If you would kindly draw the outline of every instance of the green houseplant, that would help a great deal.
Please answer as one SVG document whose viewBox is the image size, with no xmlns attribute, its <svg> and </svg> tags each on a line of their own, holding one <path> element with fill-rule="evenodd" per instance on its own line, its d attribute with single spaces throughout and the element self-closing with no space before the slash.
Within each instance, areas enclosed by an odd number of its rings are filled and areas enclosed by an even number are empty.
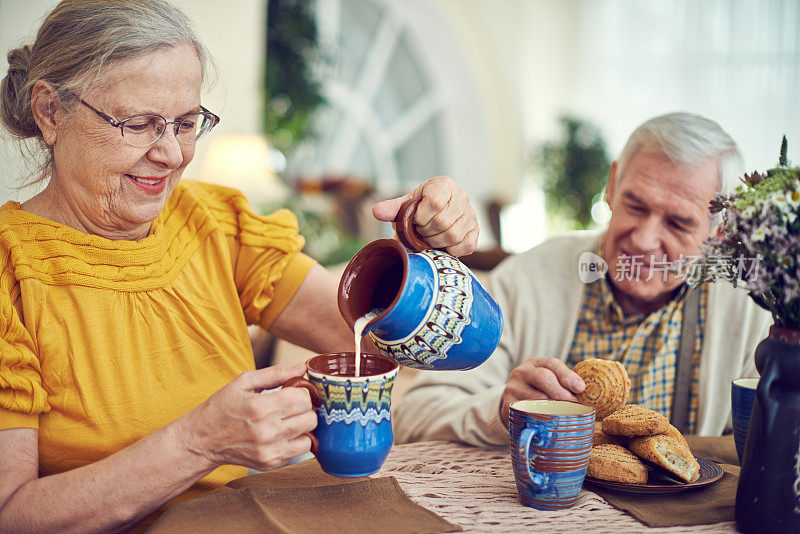
<svg viewBox="0 0 800 534">
<path fill-rule="evenodd" d="M 263 128 L 270 145 L 290 157 L 292 152 L 301 142 L 314 138 L 313 120 L 316 113 L 325 103 L 320 82 L 314 74 L 314 65 L 322 60 L 318 39 L 314 9 L 316 3 L 312 0 L 268 0 L 267 8 L 266 64 L 264 82 L 264 105 Z M 328 266 L 347 261 L 367 242 L 346 227 L 326 200 L 296 190 L 288 199 L 277 204 L 259 207 L 259 211 L 266 213 L 285 207 L 297 216 L 300 230 L 306 241 L 305 251 L 324 265 Z M 328 197 L 336 193 L 325 192 Z M 320 177 L 307 177 L 311 180 Z"/>
<path fill-rule="evenodd" d="M 559 120 L 562 132 L 561 140 L 544 144 L 538 151 L 535 159 L 536 165 L 541 172 L 541 185 L 544 192 L 548 213 L 552 216 L 566 220 L 567 225 L 575 229 L 587 229 L 593 222 L 591 212 L 592 206 L 599 198 L 607 181 L 610 164 L 604 141 L 597 128 L 585 121 L 574 117 L 562 116 Z"/>
<path fill-rule="evenodd" d="M 315 112 L 324 102 L 320 83 L 313 74 L 313 65 L 320 57 L 317 32 L 314 16 L 314 2 L 310 0 L 268 0 L 267 8 L 266 65 L 264 73 L 264 130 L 271 145 L 285 153 L 289 153 L 300 142 L 313 134 L 312 119 Z"/>
</svg>

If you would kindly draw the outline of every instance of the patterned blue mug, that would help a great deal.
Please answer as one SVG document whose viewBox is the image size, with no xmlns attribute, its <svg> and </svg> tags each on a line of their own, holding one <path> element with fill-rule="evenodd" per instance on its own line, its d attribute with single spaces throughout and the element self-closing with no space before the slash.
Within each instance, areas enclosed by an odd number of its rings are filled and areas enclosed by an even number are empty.
<svg viewBox="0 0 800 534">
<path fill-rule="evenodd" d="M 350 352 L 319 355 L 311 358 L 306 362 L 308 378 L 291 378 L 283 387 L 305 387 L 312 392 L 312 401 L 317 411 L 318 423 L 312 435 L 312 452 L 324 471 L 332 475 L 344 477 L 357 477 L 370 475 L 378 471 L 385 460 L 393 444 L 393 434 L 391 420 L 391 392 L 399 366 L 396 362 L 375 354 L 362 354 L 359 376 L 355 377 L 355 354 Z"/>
<path fill-rule="evenodd" d="M 432 250 L 415 232 L 411 220 L 419 199 L 403 203 L 396 220 L 398 237 L 403 244 L 393 239 L 380 239 L 368 244 L 358 252 L 348 264 L 340 280 L 338 302 L 341 314 L 352 329 L 359 318 L 376 309 L 380 313 L 366 325 L 365 332 L 381 354 L 408 367 L 432 370 L 465 370 L 479 366 L 490 356 L 498 344 L 503 326 L 503 317 L 499 306 L 466 266 L 445 251 Z"/>
<path fill-rule="evenodd" d="M 548 400 L 522 400 L 512 404 L 509 409 L 510 450 L 519 499 L 523 505 L 542 510 L 557 510 L 571 507 L 577 499 L 585 477 L 594 435 L 595 408 L 570 401 Z"/>
</svg>

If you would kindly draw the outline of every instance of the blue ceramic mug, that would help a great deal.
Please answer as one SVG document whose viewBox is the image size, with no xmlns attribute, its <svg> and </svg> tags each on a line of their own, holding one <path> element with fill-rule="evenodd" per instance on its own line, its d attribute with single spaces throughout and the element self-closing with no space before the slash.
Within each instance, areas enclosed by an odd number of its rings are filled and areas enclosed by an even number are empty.
<svg viewBox="0 0 800 534">
<path fill-rule="evenodd" d="M 739 462 L 741 465 L 748 433 L 753 406 L 759 380 L 758 378 L 740 378 L 732 381 L 731 390 L 732 422 L 734 439 Z"/>
<path fill-rule="evenodd" d="M 523 505 L 542 510 L 557 510 L 571 507 L 577 499 L 585 477 L 594 435 L 595 409 L 575 402 L 554 400 L 522 400 L 512 404 L 509 409 L 510 450 L 519 499 Z"/>
<path fill-rule="evenodd" d="M 306 362 L 308 379 L 292 378 L 283 387 L 292 386 L 305 387 L 316 392 L 319 398 L 312 392 L 312 401 L 317 411 L 318 423 L 312 435 L 312 451 L 323 470 L 329 474 L 344 477 L 366 476 L 378 472 L 393 445 L 393 434 L 391 420 L 391 392 L 399 366 L 396 362 L 375 354 L 362 354 L 359 377 L 355 377 L 355 354 L 350 352 L 319 355 L 311 358 Z"/>
<path fill-rule="evenodd" d="M 364 331 L 381 354 L 408 367 L 431 370 L 464 370 L 477 367 L 490 356 L 498 344 L 503 326 L 503 317 L 499 306 L 466 266 L 448 253 L 432 249 L 416 235 L 411 220 L 419 199 L 405 202 L 398 213 L 397 234 L 402 243 L 391 239 L 380 239 L 365 246 L 349 262 L 340 281 L 338 303 L 341 314 L 352 329 L 358 318 L 374 310 L 381 312 L 367 324 Z"/>
</svg>

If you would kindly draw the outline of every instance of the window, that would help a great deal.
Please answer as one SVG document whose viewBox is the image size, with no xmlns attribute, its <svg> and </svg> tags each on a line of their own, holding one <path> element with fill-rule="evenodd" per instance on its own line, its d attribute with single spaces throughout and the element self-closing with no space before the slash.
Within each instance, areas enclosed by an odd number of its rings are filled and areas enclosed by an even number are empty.
<svg viewBox="0 0 800 534">
<path fill-rule="evenodd" d="M 376 0 L 317 0 L 317 15 L 322 54 L 326 59 L 318 71 L 328 105 L 315 120 L 318 138 L 297 150 L 288 169 L 294 174 L 307 175 L 338 174 L 368 180 L 379 190 L 391 192 L 405 190 L 425 178 L 444 172 L 446 165 L 441 129 L 442 101 L 440 94 L 429 76 L 404 22 L 383 2 Z"/>
</svg>

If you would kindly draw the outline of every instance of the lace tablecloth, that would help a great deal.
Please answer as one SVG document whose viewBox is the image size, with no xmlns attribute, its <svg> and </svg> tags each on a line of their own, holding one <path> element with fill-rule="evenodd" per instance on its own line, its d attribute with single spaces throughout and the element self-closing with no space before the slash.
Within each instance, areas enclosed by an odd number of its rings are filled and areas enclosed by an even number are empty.
<svg viewBox="0 0 800 534">
<path fill-rule="evenodd" d="M 671 532 L 736 533 L 733 522 L 696 526 L 685 526 L 669 528 L 649 528 L 627 514 L 613 507 L 598 495 L 586 489 L 582 490 L 575 505 L 567 511 L 541 511 L 523 506 L 519 503 L 508 449 L 484 449 L 447 442 L 423 442 L 394 446 L 381 470 L 375 476 L 394 476 L 408 496 L 415 502 L 435 512 L 448 521 L 458 524 L 467 532 L 524 532 L 573 533 L 580 532 L 602 533 L 639 532 Z"/>
</svg>

